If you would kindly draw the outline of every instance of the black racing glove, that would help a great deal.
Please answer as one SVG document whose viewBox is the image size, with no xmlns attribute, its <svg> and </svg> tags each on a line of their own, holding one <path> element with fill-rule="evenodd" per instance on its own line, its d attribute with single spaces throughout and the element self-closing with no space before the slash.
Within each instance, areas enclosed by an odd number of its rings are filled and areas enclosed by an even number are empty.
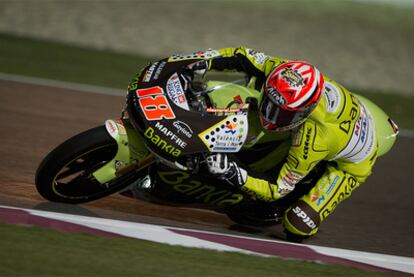
<svg viewBox="0 0 414 277">
<path fill-rule="evenodd" d="M 226 154 L 220 154 L 215 154 L 209 155 L 206 159 L 208 168 L 210 173 L 214 175 L 218 178 L 227 181 L 231 185 L 235 187 L 241 187 L 246 183 L 248 174 L 247 175 L 247 171 L 241 168 L 233 161 L 229 160 Z"/>
</svg>

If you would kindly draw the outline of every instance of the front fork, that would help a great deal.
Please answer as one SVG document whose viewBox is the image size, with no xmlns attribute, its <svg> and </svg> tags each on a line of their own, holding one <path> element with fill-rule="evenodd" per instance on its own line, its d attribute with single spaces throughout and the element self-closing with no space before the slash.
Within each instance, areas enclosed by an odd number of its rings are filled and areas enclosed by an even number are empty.
<svg viewBox="0 0 414 277">
<path fill-rule="evenodd" d="M 110 119 L 105 122 L 105 127 L 109 134 L 116 142 L 118 147 L 117 152 L 113 159 L 94 172 L 92 174 L 99 183 L 104 184 L 118 177 L 134 170 L 138 170 L 147 166 L 154 161 L 154 156 L 149 151 L 145 145 L 144 140 L 126 119 L 122 120 L 121 119 L 115 120 Z"/>
</svg>

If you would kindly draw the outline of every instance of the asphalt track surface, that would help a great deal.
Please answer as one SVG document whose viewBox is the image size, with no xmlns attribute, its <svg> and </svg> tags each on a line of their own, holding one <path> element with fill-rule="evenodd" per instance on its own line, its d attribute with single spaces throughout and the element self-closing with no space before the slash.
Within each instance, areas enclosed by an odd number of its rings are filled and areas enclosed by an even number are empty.
<svg viewBox="0 0 414 277">
<path fill-rule="evenodd" d="M 160 206 L 115 195 L 83 205 L 68 205 L 49 203 L 38 194 L 34 186 L 34 177 L 36 169 L 42 158 L 56 146 L 68 138 L 82 131 L 102 124 L 107 118 L 119 118 L 125 100 L 120 97 L 87 93 L 73 90 L 37 85 L 31 85 L 10 81 L 0 81 L 0 156 L 2 160 L 0 170 L 0 205 L 6 205 L 54 211 L 147 223 L 239 234 L 278 240 L 283 235 L 281 226 L 260 230 L 242 228 L 236 225 L 225 216 L 214 212 L 194 209 Z M 378 160 L 372 176 L 354 192 L 352 196 L 341 204 L 330 217 L 323 222 L 317 235 L 305 243 L 309 244 L 403 256 L 414 257 L 414 223 L 412 214 L 414 210 L 414 183 L 411 176 L 413 169 L 412 157 L 414 157 L 413 138 L 400 137 L 391 152 Z"/>
</svg>

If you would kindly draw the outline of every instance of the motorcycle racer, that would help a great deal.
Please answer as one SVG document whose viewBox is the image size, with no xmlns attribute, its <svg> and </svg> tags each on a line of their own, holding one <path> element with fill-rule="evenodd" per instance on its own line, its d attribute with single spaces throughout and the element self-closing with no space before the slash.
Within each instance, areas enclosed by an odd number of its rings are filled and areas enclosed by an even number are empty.
<svg viewBox="0 0 414 277">
<path fill-rule="evenodd" d="M 283 224 L 288 241 L 298 242 L 317 233 L 322 221 L 344 200 L 370 175 L 377 157 L 387 152 L 392 145 L 398 132 L 397 126 L 388 118 L 375 122 L 372 115 L 376 115 L 375 105 L 360 99 L 335 81 L 320 73 L 316 67 L 308 62 L 272 57 L 245 47 L 196 52 L 188 55 L 174 55 L 151 64 L 134 78 L 128 88 L 133 97 L 139 81 L 152 85 L 156 83 L 161 74 L 174 74 L 174 80 L 180 79 L 182 90 L 191 92 L 195 95 L 204 92 L 203 80 L 207 71 L 236 71 L 246 74 L 247 86 L 254 89 L 251 99 L 255 108 L 249 111 L 248 137 L 243 146 L 247 154 L 257 155 L 256 149 L 270 149 L 270 153 L 257 157 L 254 162 L 241 160 L 243 152 L 233 156 L 228 156 L 223 153 L 215 153 L 207 155 L 205 162 L 208 172 L 254 199 L 267 202 L 276 207 L 283 207 Z M 393 139 L 385 147 L 383 143 L 383 129 L 387 129 L 387 135 L 392 134 Z M 173 102 L 185 110 L 189 109 L 187 102 L 178 100 Z M 270 217 L 279 222 L 281 215 L 271 213 Z M 237 89 L 230 106 L 239 96 Z M 196 104 L 195 110 L 207 108 L 191 102 Z"/>
<path fill-rule="evenodd" d="M 283 222 L 288 241 L 299 241 L 316 233 L 322 221 L 370 175 L 377 156 L 378 144 L 375 131 L 375 124 L 369 111 L 356 96 L 335 81 L 321 74 L 313 65 L 303 61 L 290 61 L 286 59 L 271 57 L 251 49 L 241 47 L 199 52 L 186 56 L 171 56 L 169 62 L 186 59 L 193 59 L 197 61 L 189 67 L 197 75 L 204 75 L 206 70 L 227 71 L 237 71 L 245 73 L 253 80 L 252 86 L 262 93 L 260 103 L 260 123 L 265 130 L 279 132 L 292 132 L 292 141 L 288 155 L 278 175 L 276 182 L 254 177 L 224 154 L 212 154 L 207 159 L 208 168 L 211 173 L 252 196 L 271 202 L 285 197 L 294 190 L 296 185 L 321 161 L 327 161 L 326 169 L 310 190 L 285 211 Z"/>
</svg>

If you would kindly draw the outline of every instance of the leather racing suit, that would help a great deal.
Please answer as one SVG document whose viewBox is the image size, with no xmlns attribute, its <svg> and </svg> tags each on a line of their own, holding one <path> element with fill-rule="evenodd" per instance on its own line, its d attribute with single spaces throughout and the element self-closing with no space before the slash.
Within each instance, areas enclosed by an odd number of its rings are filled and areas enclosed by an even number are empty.
<svg viewBox="0 0 414 277">
<path fill-rule="evenodd" d="M 312 235 L 316 233 L 321 222 L 345 199 L 349 197 L 353 190 L 369 176 L 377 157 L 377 142 L 374 123 L 369 111 L 354 95 L 339 84 L 325 76 L 325 87 L 319 103 L 308 119 L 300 126 L 292 131 L 292 139 L 289 151 L 275 183 L 248 175 L 246 183 L 240 188 L 246 193 L 266 201 L 275 201 L 288 195 L 303 178 L 321 161 L 327 161 L 326 169 L 311 190 L 303 196 L 286 210 L 283 222 L 285 229 L 291 233 L 304 236 Z M 288 60 L 266 55 L 248 48 L 240 47 L 205 51 L 186 56 L 173 56 L 168 59 L 172 61 L 186 59 L 203 59 L 207 61 L 208 70 L 244 72 L 254 80 L 252 85 L 256 90 L 261 91 L 268 75 L 273 69 Z"/>
</svg>

